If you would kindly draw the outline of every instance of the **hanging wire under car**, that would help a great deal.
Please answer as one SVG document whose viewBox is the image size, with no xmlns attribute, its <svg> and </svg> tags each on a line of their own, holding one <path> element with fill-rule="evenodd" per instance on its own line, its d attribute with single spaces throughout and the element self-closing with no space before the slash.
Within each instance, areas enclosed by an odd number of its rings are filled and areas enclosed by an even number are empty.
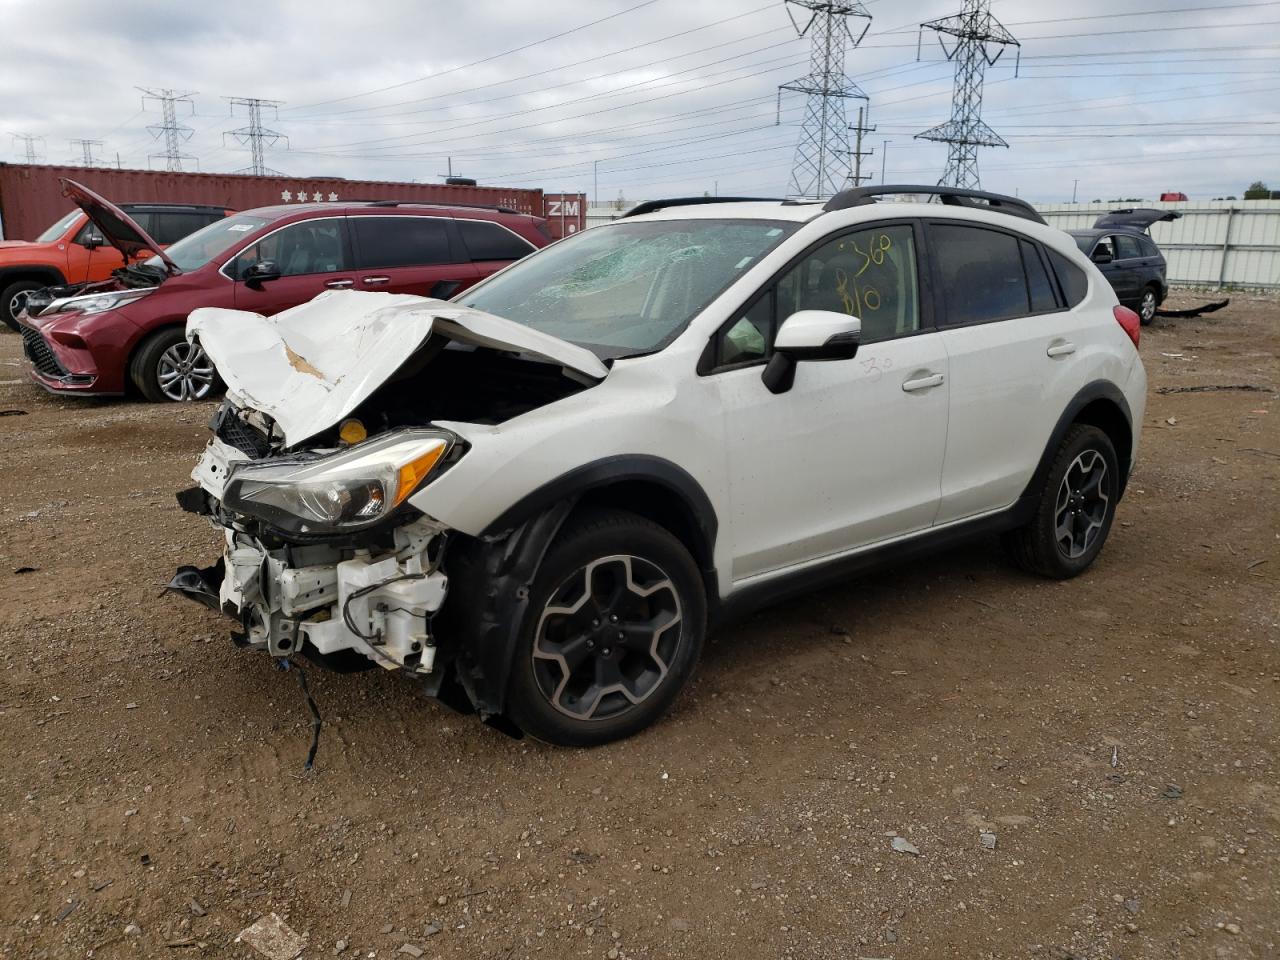
<svg viewBox="0 0 1280 960">
<path fill-rule="evenodd" d="M 323 723 L 318 707 L 310 692 L 305 672 L 302 667 L 295 663 L 289 657 L 282 657 L 275 660 L 281 672 L 287 672 L 292 669 L 296 672 L 299 684 L 312 717 L 312 739 L 304 766 L 304 773 L 309 772 L 313 769 Z M 296 621 L 294 627 L 294 649 L 296 649 L 298 629 Z"/>
</svg>

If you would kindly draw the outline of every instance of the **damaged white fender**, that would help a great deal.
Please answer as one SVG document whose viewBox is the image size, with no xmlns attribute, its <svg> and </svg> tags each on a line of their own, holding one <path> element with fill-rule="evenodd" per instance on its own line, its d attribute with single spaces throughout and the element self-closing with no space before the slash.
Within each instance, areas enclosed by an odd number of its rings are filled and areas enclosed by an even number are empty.
<svg viewBox="0 0 1280 960">
<path fill-rule="evenodd" d="M 604 363 L 588 350 L 520 324 L 445 301 L 409 295 L 336 290 L 323 293 L 311 301 L 270 317 L 250 312 L 218 308 L 199 308 L 188 317 L 187 338 L 197 339 L 214 364 L 237 404 L 270 415 L 283 434 L 290 447 L 339 422 L 392 376 L 434 333 L 456 343 L 513 352 L 554 363 L 591 381 L 602 380 L 609 372 Z"/>
</svg>

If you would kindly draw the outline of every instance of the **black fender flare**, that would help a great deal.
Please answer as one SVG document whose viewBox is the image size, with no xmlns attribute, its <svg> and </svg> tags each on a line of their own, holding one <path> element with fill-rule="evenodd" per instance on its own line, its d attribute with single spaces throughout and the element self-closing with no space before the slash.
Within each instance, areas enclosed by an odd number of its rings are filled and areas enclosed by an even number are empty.
<svg viewBox="0 0 1280 960">
<path fill-rule="evenodd" d="M 6 287 L 11 283 L 26 280 L 45 283 L 46 286 L 63 285 L 67 283 L 65 275 L 55 267 L 34 264 L 30 266 L 16 266 L 0 269 L 0 288 Z"/>
<path fill-rule="evenodd" d="M 1099 400 L 1109 401 L 1120 411 L 1127 425 L 1131 439 L 1133 435 L 1133 424 L 1131 410 L 1123 393 L 1112 381 L 1094 380 L 1082 387 L 1067 405 L 1058 419 L 1047 441 L 1034 473 L 1018 499 L 1016 509 L 1020 519 L 1029 519 L 1039 499 L 1040 493 L 1058 449 L 1071 425 L 1077 421 L 1081 412 L 1092 403 Z M 1119 492 L 1122 497 L 1126 487 L 1130 468 L 1131 455 L 1120 466 Z"/>
<path fill-rule="evenodd" d="M 485 721 L 509 733 L 517 733 L 502 716 L 513 658 L 520 631 L 528 614 L 530 587 L 552 541 L 580 501 L 593 490 L 628 481 L 647 481 L 664 487 L 684 502 L 704 543 L 694 551 L 701 566 L 704 550 L 707 564 L 714 549 L 717 521 L 711 501 L 697 481 L 679 466 L 659 457 L 640 455 L 612 456 L 575 468 L 532 491 L 489 524 L 477 537 L 467 537 L 450 546 L 446 565 L 450 577 L 449 610 L 442 620 L 441 640 L 454 648 L 453 673 L 470 703 Z"/>
</svg>

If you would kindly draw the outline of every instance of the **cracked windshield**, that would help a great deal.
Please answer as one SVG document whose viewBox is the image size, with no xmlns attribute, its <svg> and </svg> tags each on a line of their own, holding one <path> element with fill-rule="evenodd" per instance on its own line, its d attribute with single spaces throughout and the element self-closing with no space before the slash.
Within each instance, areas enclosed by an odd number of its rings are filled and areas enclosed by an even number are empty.
<svg viewBox="0 0 1280 960">
<path fill-rule="evenodd" d="M 492 279 L 463 300 L 465 304 L 583 346 L 605 359 L 642 354 L 664 347 L 680 333 L 691 318 L 800 225 L 788 222 L 694 220 L 620 223 L 587 231 L 552 247 Z"/>
</svg>

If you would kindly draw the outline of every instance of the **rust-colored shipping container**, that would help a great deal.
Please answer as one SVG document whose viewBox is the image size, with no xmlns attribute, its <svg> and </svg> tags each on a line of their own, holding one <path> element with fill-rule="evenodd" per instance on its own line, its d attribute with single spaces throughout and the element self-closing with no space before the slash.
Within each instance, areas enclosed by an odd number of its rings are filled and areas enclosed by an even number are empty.
<svg viewBox="0 0 1280 960">
<path fill-rule="evenodd" d="M 263 176 L 0 163 L 0 239 L 32 240 L 74 206 L 62 194 L 61 178 L 72 178 L 114 202 L 160 202 L 213 204 L 237 210 L 302 201 L 395 200 L 500 206 L 547 218 L 552 237 L 559 238 L 585 227 L 585 196 L 574 194 L 544 195 L 540 189 L 350 180 L 343 178 Z"/>
</svg>

